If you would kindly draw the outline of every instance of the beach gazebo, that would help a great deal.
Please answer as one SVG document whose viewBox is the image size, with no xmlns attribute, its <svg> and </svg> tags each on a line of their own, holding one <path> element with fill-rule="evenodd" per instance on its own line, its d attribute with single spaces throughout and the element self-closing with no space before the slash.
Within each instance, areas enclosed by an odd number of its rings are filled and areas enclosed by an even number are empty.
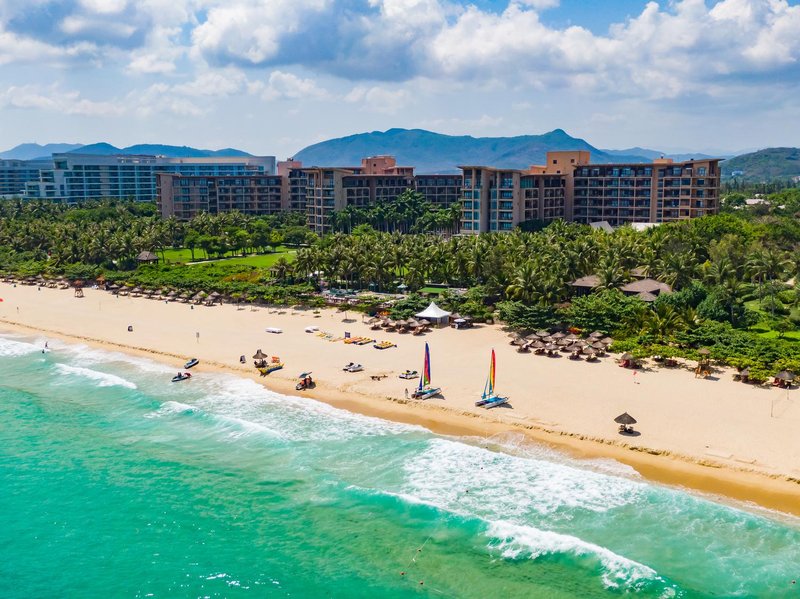
<svg viewBox="0 0 800 599">
<path fill-rule="evenodd" d="M 153 253 L 149 251 L 142 251 L 137 257 L 136 259 L 139 264 L 157 264 L 159 260 L 157 256 Z"/>
<path fill-rule="evenodd" d="M 451 313 L 438 307 L 435 302 L 431 302 L 429 306 L 426 309 L 419 313 L 415 314 L 415 317 L 419 319 L 425 319 L 438 326 L 446 325 L 448 324 Z"/>
<path fill-rule="evenodd" d="M 615 418 L 614 421 L 619 424 L 619 432 L 625 434 L 629 434 L 633 432 L 632 425 L 637 423 L 636 419 L 626 412 Z"/>
</svg>

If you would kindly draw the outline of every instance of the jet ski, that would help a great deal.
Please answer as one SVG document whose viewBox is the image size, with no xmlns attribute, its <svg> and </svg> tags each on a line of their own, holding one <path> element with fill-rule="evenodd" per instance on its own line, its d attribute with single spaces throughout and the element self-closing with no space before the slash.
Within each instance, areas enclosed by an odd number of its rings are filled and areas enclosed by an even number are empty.
<svg viewBox="0 0 800 599">
<path fill-rule="evenodd" d="M 183 373 L 179 373 L 175 376 L 171 378 L 172 382 L 179 382 L 191 378 L 191 374 L 189 372 L 185 372 Z"/>
<path fill-rule="evenodd" d="M 189 369 L 198 364 L 199 360 L 197 358 L 193 358 L 184 364 L 184 368 Z"/>
</svg>

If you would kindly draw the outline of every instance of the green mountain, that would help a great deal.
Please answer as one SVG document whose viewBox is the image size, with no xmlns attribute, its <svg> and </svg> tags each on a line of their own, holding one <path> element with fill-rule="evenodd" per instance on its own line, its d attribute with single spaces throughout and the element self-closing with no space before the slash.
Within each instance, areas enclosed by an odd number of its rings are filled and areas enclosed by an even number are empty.
<svg viewBox="0 0 800 599">
<path fill-rule="evenodd" d="M 496 138 L 446 135 L 418 129 L 409 130 L 394 128 L 384 132 L 376 131 L 329 140 L 309 146 L 299 151 L 294 157 L 307 166 L 359 166 L 363 157 L 384 154 L 395 155 L 400 166 L 415 166 L 418 173 L 441 173 L 458 172 L 458 165 L 481 165 L 523 169 L 533 164 L 544 164 L 547 151 L 560 150 L 587 150 L 591 152 L 593 162 L 601 163 L 618 162 L 649 162 L 650 160 L 640 155 L 610 154 L 591 145 L 583 139 L 575 138 L 560 129 L 543 134 Z"/>
<path fill-rule="evenodd" d="M 800 148 L 768 148 L 734 157 L 721 163 L 721 170 L 723 178 L 729 178 L 733 177 L 751 182 L 766 182 L 774 180 L 784 180 L 800 176 Z"/>
</svg>

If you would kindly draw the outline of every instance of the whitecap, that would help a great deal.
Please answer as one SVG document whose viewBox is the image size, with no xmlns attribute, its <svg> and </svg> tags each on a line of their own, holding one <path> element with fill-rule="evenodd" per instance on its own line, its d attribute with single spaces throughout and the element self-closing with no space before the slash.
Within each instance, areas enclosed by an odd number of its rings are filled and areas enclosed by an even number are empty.
<svg viewBox="0 0 800 599">
<path fill-rule="evenodd" d="M 121 377 L 87 368 L 74 366 L 59 363 L 55 365 L 59 374 L 64 375 L 78 376 L 84 378 L 97 382 L 99 387 L 121 386 L 130 389 L 137 389 L 136 384 Z"/>
<path fill-rule="evenodd" d="M 539 529 L 532 526 L 520 525 L 505 521 L 500 520 L 488 522 L 487 535 L 495 540 L 489 546 L 499 551 L 505 559 L 518 559 L 523 558 L 536 559 L 543 556 L 560 554 L 596 560 L 601 567 L 603 584 L 608 588 L 638 589 L 645 582 L 659 580 L 657 572 L 650 567 L 620 555 L 604 547 L 583 540 L 575 536 Z"/>
<path fill-rule="evenodd" d="M 15 340 L 7 337 L 0 337 L 0 357 L 11 357 L 27 355 L 41 351 L 41 348 L 33 344 Z"/>
<path fill-rule="evenodd" d="M 636 502 L 647 487 L 644 483 L 549 461 L 511 455 L 441 438 L 431 438 L 426 449 L 405 461 L 403 467 L 406 479 L 402 490 L 445 509 L 460 506 L 475 514 L 496 517 L 513 515 L 522 518 L 550 516 L 556 513 L 569 513 L 576 509 L 599 513 Z"/>
</svg>

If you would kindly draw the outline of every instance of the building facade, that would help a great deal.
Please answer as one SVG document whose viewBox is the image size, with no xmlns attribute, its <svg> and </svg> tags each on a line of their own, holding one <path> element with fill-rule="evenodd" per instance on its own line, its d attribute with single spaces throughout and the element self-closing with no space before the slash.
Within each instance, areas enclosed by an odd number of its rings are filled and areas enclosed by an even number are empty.
<svg viewBox="0 0 800 599">
<path fill-rule="evenodd" d="M 51 169 L 41 170 L 37 181 L 26 183 L 26 197 L 47 199 L 72 203 L 89 199 L 110 198 L 133 199 L 139 201 L 153 201 L 157 199 L 156 174 L 160 172 L 205 177 L 257 175 L 275 175 L 275 157 L 268 156 L 256 157 L 225 157 L 175 158 L 147 155 L 95 155 L 75 153 L 53 154 L 53 164 Z"/>
<path fill-rule="evenodd" d="M 583 223 L 606 221 L 613 227 L 628 223 L 660 223 L 699 217 L 717 213 L 719 209 L 720 172 L 718 160 L 699 160 L 676 163 L 666 159 L 659 159 L 650 164 L 583 165 L 575 168 L 572 220 Z"/>
<path fill-rule="evenodd" d="M 188 219 L 204 212 L 212 214 L 235 211 L 254 216 L 275 214 L 289 210 L 288 196 L 284 192 L 284 179 L 276 175 L 240 176 L 194 176 L 166 173 L 156 173 L 158 212 L 165 218 L 172 216 L 182 220 Z"/>
<path fill-rule="evenodd" d="M 548 152 L 546 165 L 535 165 L 526 170 L 501 169 L 483 166 L 461 166 L 463 177 L 461 232 L 465 234 L 510 230 L 524 221 L 549 221 L 560 219 L 588 224 L 605 221 L 614 226 L 632 223 L 661 223 L 718 213 L 719 207 L 720 172 L 718 159 L 696 160 L 676 163 L 669 159 L 658 159 L 651 163 L 623 164 L 591 164 L 589 151 Z"/>
<path fill-rule="evenodd" d="M 21 160 L 11 159 L 9 160 L 0 160 L 0 196 L 5 197 L 20 197 L 24 196 L 27 183 L 39 180 L 40 170 L 52 169 L 53 165 L 53 161 L 48 159 L 40 160 Z"/>
</svg>

